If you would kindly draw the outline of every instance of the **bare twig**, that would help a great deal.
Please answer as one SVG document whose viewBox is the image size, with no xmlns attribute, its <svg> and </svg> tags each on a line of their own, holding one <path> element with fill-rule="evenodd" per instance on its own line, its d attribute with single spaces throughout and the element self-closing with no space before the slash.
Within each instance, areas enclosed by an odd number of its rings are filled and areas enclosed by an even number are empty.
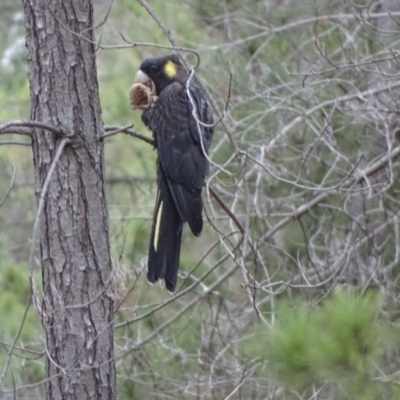
<svg viewBox="0 0 400 400">
<path fill-rule="evenodd" d="M 15 120 L 11 121 L 8 121 L 0 124 L 0 134 L 15 133 L 13 134 L 29 135 L 31 134 L 29 128 L 39 128 L 53 133 L 59 136 L 69 136 L 61 129 L 59 129 L 51 125 L 36 121 L 24 120 Z"/>
<path fill-rule="evenodd" d="M 137 138 L 149 144 L 154 146 L 154 140 L 146 136 L 140 134 L 132 129 L 133 125 L 133 124 L 125 127 L 111 126 L 106 126 L 104 130 L 108 133 L 104 133 L 101 137 L 102 139 L 110 137 L 115 135 L 119 133 L 124 133 L 136 138 Z"/>
<path fill-rule="evenodd" d="M 11 164 L 13 165 L 13 170 L 11 178 L 9 187 L 8 189 L 1 200 L 0 201 L 0 208 L 4 203 L 6 199 L 10 193 L 12 189 L 14 182 L 15 178 L 16 168 L 15 164 Z"/>
<path fill-rule="evenodd" d="M 0 141 L 0 146 L 3 145 L 13 145 L 22 146 L 31 147 L 31 143 L 15 141 Z"/>
</svg>

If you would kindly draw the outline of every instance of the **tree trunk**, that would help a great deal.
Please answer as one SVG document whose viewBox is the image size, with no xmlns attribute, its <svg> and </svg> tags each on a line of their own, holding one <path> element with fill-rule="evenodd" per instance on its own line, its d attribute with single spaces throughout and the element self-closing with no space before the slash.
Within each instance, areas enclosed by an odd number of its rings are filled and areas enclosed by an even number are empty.
<svg viewBox="0 0 400 400">
<path fill-rule="evenodd" d="M 37 199 L 44 195 L 45 203 L 40 219 L 40 237 L 41 259 L 44 295 L 42 309 L 47 348 L 47 399 L 115 399 L 115 366 L 113 360 L 113 293 L 111 281 L 111 264 L 109 251 L 108 216 L 103 181 L 103 145 L 98 136 L 103 130 L 96 72 L 92 0 L 23 0 L 25 12 L 26 40 L 28 51 L 28 68 L 31 96 L 31 119 L 51 125 L 64 131 L 69 140 L 55 166 L 47 191 L 42 193 L 44 183 L 63 137 L 42 129 L 35 128 L 32 134 Z"/>
</svg>

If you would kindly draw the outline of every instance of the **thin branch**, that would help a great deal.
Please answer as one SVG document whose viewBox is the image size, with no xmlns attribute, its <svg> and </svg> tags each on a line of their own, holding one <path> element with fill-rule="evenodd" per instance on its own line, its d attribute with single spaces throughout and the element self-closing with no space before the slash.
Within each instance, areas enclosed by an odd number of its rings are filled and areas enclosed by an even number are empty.
<svg viewBox="0 0 400 400">
<path fill-rule="evenodd" d="M 232 212 L 225 204 L 223 201 L 215 191 L 210 187 L 208 188 L 212 196 L 217 202 L 220 206 L 236 225 L 242 235 L 245 234 L 245 230 L 241 223 L 240 223 L 236 217 Z"/>
<path fill-rule="evenodd" d="M 13 170 L 9 187 L 2 199 L 0 201 L 0 207 L 2 206 L 9 194 L 10 193 L 14 183 L 16 170 L 16 167 L 14 163 L 12 163 L 13 167 Z"/>
<path fill-rule="evenodd" d="M 3 145 L 13 145 L 22 146 L 31 147 L 31 143 L 15 141 L 0 141 L 0 146 Z"/>
<path fill-rule="evenodd" d="M 146 136 L 140 134 L 132 129 L 130 128 L 134 126 L 133 124 L 132 124 L 125 127 L 113 126 L 105 126 L 105 130 L 107 133 L 102 134 L 100 138 L 103 139 L 110 137 L 119 133 L 124 133 L 131 136 L 139 139 L 153 146 L 155 146 L 155 144 L 154 140 Z"/>
<path fill-rule="evenodd" d="M 28 130 L 22 129 L 15 129 L 20 127 L 25 128 L 38 128 L 46 130 L 55 134 L 59 136 L 71 136 L 66 134 L 62 129 L 59 129 L 51 125 L 36 121 L 28 120 L 11 120 L 13 121 L 8 121 L 0 124 L 0 134 L 12 133 L 17 134 L 26 135 L 30 136 L 31 134 Z"/>
</svg>

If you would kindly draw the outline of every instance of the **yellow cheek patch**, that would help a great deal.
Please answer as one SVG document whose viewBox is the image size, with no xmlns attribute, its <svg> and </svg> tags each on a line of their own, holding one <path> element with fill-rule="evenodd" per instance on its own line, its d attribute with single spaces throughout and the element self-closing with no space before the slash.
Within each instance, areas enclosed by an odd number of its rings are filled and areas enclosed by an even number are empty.
<svg viewBox="0 0 400 400">
<path fill-rule="evenodd" d="M 164 67 L 164 71 L 166 75 L 169 79 L 171 79 L 175 77 L 177 73 L 177 67 L 175 63 L 170 60 L 168 60 Z"/>
</svg>

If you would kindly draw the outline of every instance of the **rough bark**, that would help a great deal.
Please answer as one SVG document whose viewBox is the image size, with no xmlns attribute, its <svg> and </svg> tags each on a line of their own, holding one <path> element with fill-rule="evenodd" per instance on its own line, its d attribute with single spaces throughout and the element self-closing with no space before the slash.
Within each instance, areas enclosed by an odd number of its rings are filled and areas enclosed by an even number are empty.
<svg viewBox="0 0 400 400">
<path fill-rule="evenodd" d="M 88 40 L 93 40 L 93 12 L 92 1 L 68 0 L 23 0 L 25 12 L 26 40 L 28 51 L 28 70 L 32 103 L 31 119 L 49 124 L 63 130 L 70 140 L 64 149 L 51 177 L 40 222 L 40 242 L 44 297 L 43 302 L 43 322 L 47 346 L 47 399 L 115 399 L 115 367 L 113 361 L 113 294 L 110 282 L 111 270 L 108 233 L 108 216 L 103 181 L 103 144 L 98 138 L 103 129 L 96 71 L 95 46 Z M 35 129 L 32 134 L 36 192 L 39 201 L 43 185 L 62 138 L 42 129 Z"/>
</svg>

